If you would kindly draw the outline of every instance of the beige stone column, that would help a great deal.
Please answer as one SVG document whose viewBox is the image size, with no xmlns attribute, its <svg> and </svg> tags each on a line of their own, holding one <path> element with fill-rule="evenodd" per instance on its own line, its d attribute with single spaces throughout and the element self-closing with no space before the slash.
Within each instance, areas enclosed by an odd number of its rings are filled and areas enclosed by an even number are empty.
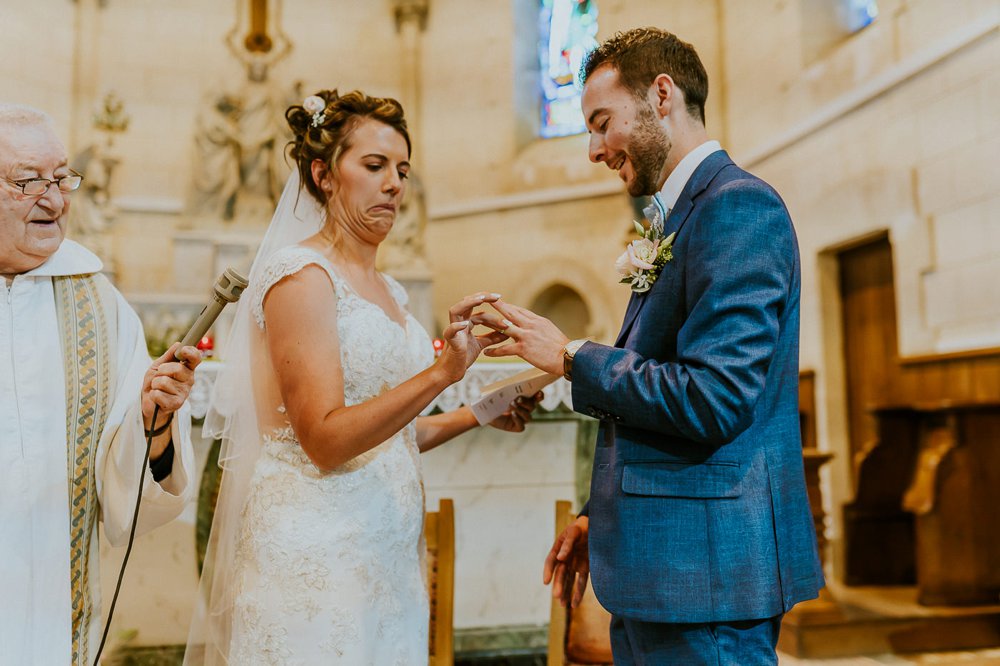
<svg viewBox="0 0 1000 666">
<path fill-rule="evenodd" d="M 98 90 L 100 82 L 100 62 L 98 50 L 101 43 L 101 11 L 107 0 L 73 0 L 74 38 L 72 71 L 71 110 L 69 122 L 69 135 L 67 139 L 67 149 L 71 155 L 80 150 L 82 146 L 92 134 L 92 108 L 99 97 Z"/>
<path fill-rule="evenodd" d="M 393 7 L 397 29 L 400 36 L 402 84 L 401 89 L 401 102 L 406 113 L 409 132 L 417 149 L 412 160 L 414 170 L 419 173 L 423 149 L 421 116 L 422 62 L 421 40 L 428 16 L 430 0 L 393 0 Z"/>
<path fill-rule="evenodd" d="M 433 337 L 440 330 L 433 313 L 432 273 L 427 263 L 425 247 L 426 213 L 424 188 L 421 180 L 423 151 L 421 90 L 422 86 L 422 61 L 421 42 L 429 10 L 430 0 L 391 0 L 398 32 L 400 37 L 401 89 L 400 99 L 406 114 L 408 129 L 414 148 L 410 159 L 411 165 L 409 185 L 392 233 L 380 249 L 377 265 L 402 283 L 410 298 L 408 309 Z"/>
</svg>

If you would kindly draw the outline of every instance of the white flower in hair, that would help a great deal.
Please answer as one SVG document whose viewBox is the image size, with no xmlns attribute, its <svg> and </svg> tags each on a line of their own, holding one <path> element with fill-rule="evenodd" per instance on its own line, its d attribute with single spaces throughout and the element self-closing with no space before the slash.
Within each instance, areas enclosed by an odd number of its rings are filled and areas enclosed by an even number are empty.
<svg viewBox="0 0 1000 666">
<path fill-rule="evenodd" d="M 326 103 L 324 99 L 315 95 L 305 97 L 302 107 L 312 116 L 312 127 L 318 127 L 321 121 L 326 107 Z"/>
</svg>

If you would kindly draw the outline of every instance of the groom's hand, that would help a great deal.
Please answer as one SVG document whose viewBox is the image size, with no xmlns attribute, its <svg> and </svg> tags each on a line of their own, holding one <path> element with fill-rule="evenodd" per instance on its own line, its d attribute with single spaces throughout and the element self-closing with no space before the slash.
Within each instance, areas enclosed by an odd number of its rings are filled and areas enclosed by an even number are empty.
<svg viewBox="0 0 1000 666">
<path fill-rule="evenodd" d="M 562 606 L 577 607 L 583 598 L 587 585 L 589 574 L 589 554 L 588 550 L 589 516 L 579 516 L 574 523 L 570 524 L 556 539 L 546 559 L 543 574 L 543 583 L 547 585 L 552 582 L 552 596 L 559 599 Z"/>
<path fill-rule="evenodd" d="M 513 342 L 484 350 L 485 355 L 493 357 L 518 356 L 539 369 L 559 376 L 563 376 L 563 348 L 570 339 L 549 320 L 527 309 L 498 300 L 489 303 L 500 315 L 484 312 L 473 316 L 471 321 L 493 329 L 509 338 Z"/>
</svg>

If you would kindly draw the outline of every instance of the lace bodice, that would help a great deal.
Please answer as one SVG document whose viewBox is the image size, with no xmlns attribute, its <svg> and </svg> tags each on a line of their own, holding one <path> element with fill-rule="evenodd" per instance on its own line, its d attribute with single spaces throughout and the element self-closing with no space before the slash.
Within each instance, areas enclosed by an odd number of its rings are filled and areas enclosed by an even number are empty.
<svg viewBox="0 0 1000 666">
<path fill-rule="evenodd" d="M 426 664 L 428 611 L 423 571 L 423 532 L 424 500 L 415 427 L 412 422 L 394 436 L 328 474 L 317 469 L 306 456 L 289 424 L 266 435 L 250 484 L 236 550 L 236 593 L 230 661 L 239 664 Z M 434 360 L 429 337 L 408 313 L 405 327 L 392 320 L 379 306 L 359 296 L 324 257 L 311 249 L 294 246 L 277 251 L 267 262 L 260 281 L 251 287 L 251 313 L 260 329 L 267 327 L 262 306 L 267 291 L 282 279 L 313 263 L 326 270 L 335 291 L 345 404 L 354 405 L 370 399 L 408 379 Z M 400 308 L 406 305 L 406 292 L 391 278 L 385 277 Z"/>
<path fill-rule="evenodd" d="M 301 270 L 309 264 L 317 264 L 328 273 L 336 293 L 342 366 L 344 370 L 345 404 L 351 405 L 363 402 L 406 380 L 425 368 L 433 361 L 433 349 L 426 333 L 415 319 L 407 313 L 405 328 L 389 317 L 381 307 L 357 294 L 347 281 L 341 277 L 327 259 L 314 250 L 299 246 L 292 246 L 275 252 L 267 262 L 260 282 L 254 286 L 252 312 L 259 327 L 265 328 L 263 301 L 267 292 L 280 280 Z M 392 277 L 383 275 L 395 300 L 403 311 L 409 299 L 403 287 Z"/>
</svg>

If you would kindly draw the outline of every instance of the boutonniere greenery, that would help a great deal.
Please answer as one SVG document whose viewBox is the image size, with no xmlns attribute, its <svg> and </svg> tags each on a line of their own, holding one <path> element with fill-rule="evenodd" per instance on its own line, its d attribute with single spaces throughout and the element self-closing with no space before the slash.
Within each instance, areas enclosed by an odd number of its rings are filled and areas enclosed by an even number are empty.
<svg viewBox="0 0 1000 666">
<path fill-rule="evenodd" d="M 638 222 L 634 222 L 635 228 L 640 238 L 629 243 L 625 251 L 616 261 L 615 267 L 621 277 L 620 283 L 630 285 L 631 290 L 637 293 L 644 293 L 652 287 L 666 263 L 673 258 L 672 247 L 676 232 L 661 238 L 661 232 L 653 225 L 647 228 Z"/>
</svg>

